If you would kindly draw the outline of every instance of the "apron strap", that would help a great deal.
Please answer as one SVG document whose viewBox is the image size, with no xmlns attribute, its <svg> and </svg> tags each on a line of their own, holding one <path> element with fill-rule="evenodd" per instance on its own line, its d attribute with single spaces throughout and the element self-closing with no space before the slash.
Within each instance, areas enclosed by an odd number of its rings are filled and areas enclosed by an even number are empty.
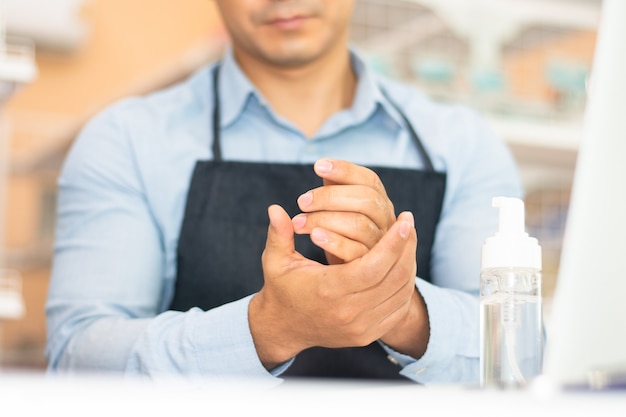
<svg viewBox="0 0 626 417">
<path fill-rule="evenodd" d="M 219 87 L 218 83 L 219 79 L 219 70 L 220 66 L 216 65 L 213 69 L 213 107 L 212 124 L 213 138 L 212 145 L 213 161 L 220 162 L 222 161 L 220 128 L 220 121 L 221 117 L 220 110 Z"/>
<path fill-rule="evenodd" d="M 418 135 L 404 113 L 399 107 L 389 96 L 385 90 L 381 86 L 380 90 L 383 95 L 392 106 L 396 110 L 403 120 L 408 130 L 411 137 L 419 152 L 425 166 L 425 170 L 430 172 L 434 172 L 434 167 L 430 158 Z"/>
</svg>

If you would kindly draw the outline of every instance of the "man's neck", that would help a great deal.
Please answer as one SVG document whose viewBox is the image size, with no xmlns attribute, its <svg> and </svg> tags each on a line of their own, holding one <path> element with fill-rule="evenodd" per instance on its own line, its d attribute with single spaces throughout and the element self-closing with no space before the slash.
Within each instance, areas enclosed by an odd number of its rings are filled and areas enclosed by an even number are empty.
<svg viewBox="0 0 626 417">
<path fill-rule="evenodd" d="M 272 107 L 276 113 L 293 123 L 308 137 L 312 137 L 321 127 L 328 118 L 335 113 L 351 106 L 355 93 L 357 81 L 350 62 L 349 51 L 345 50 L 335 56 L 325 57 L 305 66 L 290 68 L 271 66 L 257 62 L 251 63 L 246 58 L 240 59 L 235 55 L 243 71 L 263 95 Z"/>
</svg>

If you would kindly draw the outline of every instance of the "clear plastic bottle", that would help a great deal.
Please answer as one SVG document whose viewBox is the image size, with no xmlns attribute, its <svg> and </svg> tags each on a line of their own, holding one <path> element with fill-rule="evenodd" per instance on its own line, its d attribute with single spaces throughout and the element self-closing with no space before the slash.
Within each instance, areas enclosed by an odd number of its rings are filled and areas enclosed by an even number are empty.
<svg viewBox="0 0 626 417">
<path fill-rule="evenodd" d="M 507 388 L 525 386 L 542 371 L 543 353 L 543 331 L 541 281 L 541 249 L 536 238 L 529 237 L 524 231 L 524 203 L 517 198 L 497 197 L 493 199 L 493 206 L 499 208 L 499 230 L 494 236 L 487 239 L 483 247 L 480 286 L 480 318 L 481 322 L 480 373 L 480 382 L 483 387 L 491 386 Z"/>
</svg>

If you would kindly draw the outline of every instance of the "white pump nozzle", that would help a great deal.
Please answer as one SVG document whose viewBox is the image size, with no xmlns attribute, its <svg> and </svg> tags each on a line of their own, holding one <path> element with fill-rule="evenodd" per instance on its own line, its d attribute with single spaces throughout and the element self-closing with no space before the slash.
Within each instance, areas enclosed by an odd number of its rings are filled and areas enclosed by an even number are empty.
<svg viewBox="0 0 626 417">
<path fill-rule="evenodd" d="M 525 220 L 524 205 L 521 199 L 505 197 L 494 197 L 492 201 L 492 206 L 499 209 L 499 234 L 524 234 L 524 224 Z"/>
<path fill-rule="evenodd" d="M 541 248 L 538 243 L 537 239 L 530 237 L 524 230 L 525 214 L 524 203 L 521 199 L 506 197 L 493 197 L 492 206 L 499 209 L 499 231 L 493 236 L 488 238 L 483 246 L 482 259 L 482 268 L 505 267 L 527 267 L 541 269 Z"/>
</svg>

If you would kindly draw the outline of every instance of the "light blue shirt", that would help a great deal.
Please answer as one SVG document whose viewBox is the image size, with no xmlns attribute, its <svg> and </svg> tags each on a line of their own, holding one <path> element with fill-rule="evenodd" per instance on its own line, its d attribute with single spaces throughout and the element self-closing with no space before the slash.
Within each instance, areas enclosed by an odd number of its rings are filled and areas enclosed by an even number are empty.
<svg viewBox="0 0 626 417">
<path fill-rule="evenodd" d="M 46 351 L 50 370 L 77 371 L 119 371 L 132 375 L 214 377 L 257 377 L 269 383 L 280 383 L 280 374 L 290 363 L 268 372 L 257 357 L 247 318 L 250 296 L 205 312 L 196 308 L 186 312 L 166 311 L 174 291 L 177 246 L 192 172 L 196 161 L 211 159 L 212 84 L 209 65 L 184 82 L 151 95 L 126 99 L 104 110 L 85 126 L 69 153 L 59 179 L 58 220 L 52 274 L 47 305 L 48 342 Z M 479 369 L 479 319 L 478 294 L 481 245 L 497 229 L 497 211 L 491 207 L 492 196 L 521 197 L 522 191 L 517 171 L 509 150 L 479 115 L 464 107 L 434 103 L 414 88 L 377 77 L 353 54 L 353 66 L 359 78 L 353 106 L 330 117 L 312 138 L 305 137 L 293 124 L 276 114 L 245 76 L 228 50 L 224 57 L 220 81 L 222 149 L 224 160 L 312 163 L 322 157 L 343 159 L 364 165 L 421 168 L 423 164 L 398 113 L 381 94 L 381 86 L 402 109 L 417 131 L 437 170 L 448 174 L 444 202 L 432 252 L 432 284 L 416 277 L 416 286 L 426 302 L 430 324 L 430 338 L 425 355 L 417 360 L 386 348 L 392 360 L 399 362 L 404 376 L 422 383 L 477 381 Z"/>
</svg>

